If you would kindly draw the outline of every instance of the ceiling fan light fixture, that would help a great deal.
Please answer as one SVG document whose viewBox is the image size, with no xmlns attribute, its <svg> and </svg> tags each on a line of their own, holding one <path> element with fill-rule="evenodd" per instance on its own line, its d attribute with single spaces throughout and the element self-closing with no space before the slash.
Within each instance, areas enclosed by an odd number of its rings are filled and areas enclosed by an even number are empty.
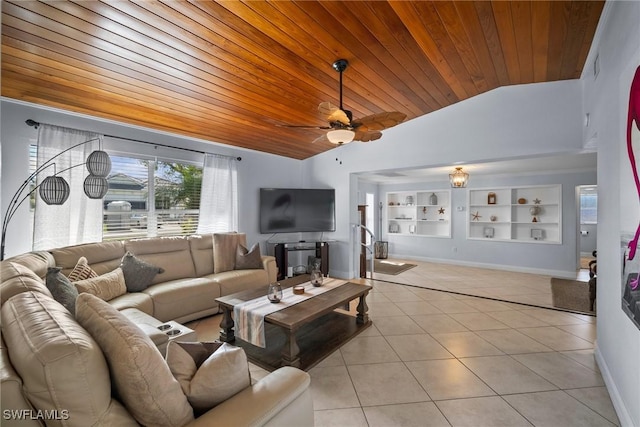
<svg viewBox="0 0 640 427">
<path fill-rule="evenodd" d="M 352 142 L 355 136 L 355 132 L 350 130 L 344 129 L 336 129 L 328 132 L 326 136 L 329 141 L 333 144 L 339 145 L 346 144 Z"/>
</svg>

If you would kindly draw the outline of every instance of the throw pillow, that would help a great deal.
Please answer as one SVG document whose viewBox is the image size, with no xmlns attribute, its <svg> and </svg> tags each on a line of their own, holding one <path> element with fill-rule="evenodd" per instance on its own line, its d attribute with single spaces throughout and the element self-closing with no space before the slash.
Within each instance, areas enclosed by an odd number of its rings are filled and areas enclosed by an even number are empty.
<svg viewBox="0 0 640 427">
<path fill-rule="evenodd" d="M 145 333 L 111 305 L 88 293 L 83 293 L 78 296 L 76 319 L 94 338 L 102 350 L 109 365 L 111 377 L 116 393 L 129 411 L 140 424 L 148 426 L 182 426 L 193 420 L 193 411 L 178 382 L 173 376 L 157 348 Z"/>
<path fill-rule="evenodd" d="M 81 256 L 73 269 L 69 274 L 68 277 L 71 282 L 75 282 L 81 280 L 97 277 L 98 275 L 88 264 L 87 258 Z"/>
<path fill-rule="evenodd" d="M 214 273 L 219 273 L 234 270 L 235 266 L 236 252 L 238 244 L 246 245 L 246 235 L 243 233 L 233 233 L 214 233 L 213 238 L 214 241 L 213 245 Z"/>
<path fill-rule="evenodd" d="M 171 341 L 167 346 L 166 361 L 171 371 L 180 384 L 189 402 L 197 415 L 205 412 L 226 400 L 249 386 L 251 382 L 248 361 L 245 353 L 242 348 L 219 342 L 187 343 Z"/>
<path fill-rule="evenodd" d="M 164 272 L 164 269 L 161 268 L 146 262 L 134 256 L 131 252 L 127 252 L 123 257 L 120 267 L 122 269 L 126 286 L 128 292 L 139 292 L 147 288 L 152 282 L 155 276 Z"/>
<path fill-rule="evenodd" d="M 263 267 L 259 244 L 257 243 L 249 250 L 241 244 L 238 244 L 236 253 L 235 266 L 235 270 L 250 269 L 262 269 Z"/>
<path fill-rule="evenodd" d="M 127 291 L 123 272 L 121 268 L 115 268 L 117 269 L 103 275 L 74 282 L 74 284 L 79 293 L 89 293 L 96 296 L 105 301 L 109 301 L 117 297 L 126 293 Z"/>
<path fill-rule="evenodd" d="M 49 290 L 55 300 L 61 304 L 73 315 L 75 315 L 75 309 L 76 299 L 78 295 L 78 291 L 65 275 L 61 273 L 62 267 L 50 267 L 48 270 L 45 281 L 46 286 Z"/>
</svg>

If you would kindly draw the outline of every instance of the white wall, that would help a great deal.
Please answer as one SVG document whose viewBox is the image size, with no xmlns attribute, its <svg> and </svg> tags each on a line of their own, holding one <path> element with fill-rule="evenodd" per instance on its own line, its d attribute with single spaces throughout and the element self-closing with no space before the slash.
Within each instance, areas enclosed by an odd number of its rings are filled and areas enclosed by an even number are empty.
<svg viewBox="0 0 640 427">
<path fill-rule="evenodd" d="M 597 304 L 598 312 L 597 335 L 597 355 L 600 368 L 622 424 L 628 426 L 640 426 L 640 332 L 621 310 L 621 235 L 634 233 L 640 219 L 640 207 L 626 151 L 626 121 L 628 109 L 630 83 L 637 68 L 640 64 L 640 2 L 630 1 L 615 1 L 606 3 L 586 70 L 590 70 L 596 52 L 599 56 L 600 72 L 595 81 L 591 72 L 586 72 L 582 80 L 584 87 L 584 112 L 590 114 L 591 122 L 585 133 L 585 141 L 596 137 L 598 149 L 598 275 Z"/>
<path fill-rule="evenodd" d="M 263 253 L 266 249 L 264 242 L 268 236 L 260 235 L 258 227 L 258 200 L 260 187 L 297 187 L 301 180 L 301 162 L 287 158 L 203 141 L 127 125 L 119 123 L 37 106 L 3 99 L 1 106 L 1 133 L 0 137 L 2 154 L 1 175 L 1 200 L 0 207 L 3 219 L 9 201 L 16 190 L 28 177 L 29 145 L 37 143 L 37 129 L 25 125 L 25 120 L 32 119 L 39 122 L 92 131 L 105 134 L 226 155 L 242 157 L 242 161 L 238 163 L 239 219 L 239 230 L 247 233 L 248 244 L 261 241 Z M 31 250 L 32 226 L 26 201 L 12 220 L 8 229 L 6 253 L 7 257 Z M 175 155 L 175 150 L 159 148 L 155 149 L 151 146 L 135 144 L 130 149 L 134 152 L 146 151 L 150 155 L 155 151 L 159 155 Z M 119 146 L 133 145 L 119 140 Z"/>
</svg>

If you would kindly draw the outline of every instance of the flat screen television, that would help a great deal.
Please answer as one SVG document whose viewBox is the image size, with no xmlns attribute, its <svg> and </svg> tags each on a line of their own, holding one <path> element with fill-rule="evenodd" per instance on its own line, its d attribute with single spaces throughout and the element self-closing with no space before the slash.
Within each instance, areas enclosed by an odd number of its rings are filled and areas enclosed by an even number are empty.
<svg viewBox="0 0 640 427">
<path fill-rule="evenodd" d="M 269 233 L 315 232 L 335 231 L 335 189 L 306 189 L 284 188 L 260 188 L 260 232 L 264 234 Z"/>
</svg>

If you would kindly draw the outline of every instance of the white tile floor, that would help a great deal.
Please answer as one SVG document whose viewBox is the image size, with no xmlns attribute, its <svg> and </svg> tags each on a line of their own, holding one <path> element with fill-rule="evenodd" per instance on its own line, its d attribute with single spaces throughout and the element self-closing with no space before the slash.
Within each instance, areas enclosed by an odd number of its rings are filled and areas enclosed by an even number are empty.
<svg viewBox="0 0 640 427">
<path fill-rule="evenodd" d="M 594 426 L 620 425 L 593 356 L 596 330 L 596 317 L 425 289 L 421 287 L 481 294 L 495 298 L 503 297 L 527 304 L 542 302 L 550 304 L 549 277 L 434 264 L 420 263 L 418 267 L 396 276 L 376 276 L 413 285 L 409 286 L 375 280 L 368 301 L 372 326 L 310 370 L 316 426 Z M 220 316 L 215 316 L 192 324 L 201 340 L 217 339 Z M 252 377 L 258 380 L 267 373 L 252 365 Z"/>
</svg>

